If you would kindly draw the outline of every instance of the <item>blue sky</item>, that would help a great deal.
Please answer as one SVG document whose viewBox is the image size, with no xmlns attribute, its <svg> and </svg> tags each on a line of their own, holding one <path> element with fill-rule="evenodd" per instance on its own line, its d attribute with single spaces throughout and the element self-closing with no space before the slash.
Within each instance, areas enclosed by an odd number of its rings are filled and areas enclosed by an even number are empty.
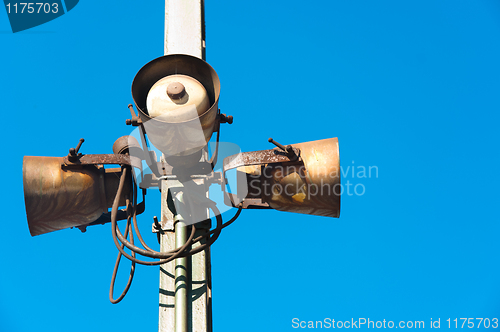
<svg viewBox="0 0 500 332">
<path fill-rule="evenodd" d="M 266 139 L 271 136 L 283 144 L 339 137 L 342 168 L 376 166 L 379 174 L 370 178 L 347 175 L 342 181 L 364 186 L 364 195 L 343 195 L 341 218 L 333 219 L 272 211 L 244 211 L 236 223 L 226 229 L 212 248 L 213 314 L 214 331 L 292 331 L 292 318 L 307 321 L 329 318 L 337 320 L 365 319 L 400 321 L 426 321 L 441 319 L 441 329 L 451 317 L 495 318 L 500 316 L 499 219 L 498 215 L 500 87 L 500 2 L 495 0 L 393 1 L 206 1 L 207 60 L 218 73 L 221 81 L 220 109 L 236 118 L 233 125 L 223 127 L 221 140 L 233 142 L 246 151 L 272 148 Z M 69 331 L 156 331 L 158 318 L 158 267 L 139 266 L 130 293 L 118 306 L 108 302 L 108 288 L 117 251 L 111 238 L 110 225 L 95 226 L 83 234 L 76 230 L 66 230 L 31 238 L 25 218 L 22 182 L 22 156 L 63 156 L 84 136 L 83 153 L 110 153 L 114 139 L 130 133 L 127 104 L 131 102 L 130 86 L 135 73 L 147 62 L 163 54 L 163 1 L 81 1 L 72 11 L 49 23 L 13 35 L 5 11 L 0 10 L 0 91 L 5 129 L 0 133 L 4 145 L 2 161 L 4 215 L 0 227 L 4 251 L 0 276 L 0 331 Z M 159 194 L 151 189 L 146 212 L 138 220 L 147 234 L 154 216 L 159 214 Z M 123 286 L 128 272 L 125 260 L 117 287 Z M 302 87 L 314 88 L 314 95 L 301 95 Z M 148 242 L 155 243 L 155 236 L 149 233 Z"/>
</svg>

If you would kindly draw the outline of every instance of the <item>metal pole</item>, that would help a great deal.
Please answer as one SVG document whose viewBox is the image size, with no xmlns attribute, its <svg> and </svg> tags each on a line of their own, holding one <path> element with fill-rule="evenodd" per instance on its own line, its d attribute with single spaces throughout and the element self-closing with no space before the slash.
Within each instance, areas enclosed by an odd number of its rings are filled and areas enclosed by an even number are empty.
<svg viewBox="0 0 500 332">
<path fill-rule="evenodd" d="M 188 331 L 188 294 L 187 290 L 188 284 L 187 282 L 188 278 L 188 258 L 179 258 L 176 260 L 175 275 L 175 332 L 184 332 Z M 184 222 L 177 220 L 175 227 L 175 241 L 176 247 L 181 247 L 186 242 L 187 238 L 186 226 Z"/>
<path fill-rule="evenodd" d="M 204 19 L 204 0 L 165 0 L 165 36 L 164 51 L 165 55 L 170 54 L 186 54 L 205 59 L 205 42 Z"/>
<path fill-rule="evenodd" d="M 160 271 L 159 332 L 212 332 L 211 309 L 210 250 L 208 249 L 191 257 L 178 259 L 173 262 L 162 265 Z M 165 0 L 165 31 L 164 54 L 186 54 L 205 59 L 204 4 L 204 0 Z M 161 187 L 161 225 L 164 232 L 161 236 L 160 247 L 163 252 L 185 244 L 187 235 L 185 225 L 181 222 L 176 222 L 174 227 L 174 216 L 169 207 L 173 206 L 173 202 L 168 200 L 168 188 L 176 184 L 162 180 Z M 204 195 L 208 193 L 208 187 L 203 185 Z M 205 217 L 209 216 L 207 209 Z"/>
</svg>

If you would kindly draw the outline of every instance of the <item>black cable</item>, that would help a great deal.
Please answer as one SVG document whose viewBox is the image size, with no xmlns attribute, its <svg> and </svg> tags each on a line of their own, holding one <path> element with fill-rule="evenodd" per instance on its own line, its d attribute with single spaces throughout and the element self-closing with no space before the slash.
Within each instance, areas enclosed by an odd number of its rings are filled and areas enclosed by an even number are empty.
<svg viewBox="0 0 500 332">
<path fill-rule="evenodd" d="M 119 256 L 117 260 L 118 265 L 122 255 L 135 263 L 146 265 L 160 265 L 171 261 L 177 258 L 190 256 L 199 252 L 211 246 L 218 238 L 223 228 L 227 227 L 237 219 L 241 212 L 241 206 L 230 221 L 223 223 L 220 212 L 215 205 L 209 207 L 213 212 L 217 220 L 217 224 L 216 228 L 194 239 L 196 228 L 193 224 L 190 236 L 184 245 L 178 248 L 165 252 L 161 252 L 155 251 L 147 246 L 140 233 L 137 223 L 136 213 L 137 193 L 137 184 L 134 182 L 132 216 L 127 218 L 127 226 L 124 237 L 118 227 L 116 218 L 119 205 L 119 200 L 122 194 L 123 189 L 128 170 L 128 167 L 122 167 L 122 174 L 111 212 L 112 234 L 116 246 L 119 251 Z M 132 231 L 131 218 L 133 221 L 133 225 L 139 238 L 141 243 L 146 249 L 140 248 L 134 245 Z M 145 261 L 135 258 L 136 253 L 147 257 L 159 259 L 158 261 Z M 199 242 L 207 237 L 207 242 L 189 250 L 185 250 L 188 246 L 192 246 Z M 125 246 L 132 251 L 132 256 L 123 251 Z M 127 241 L 127 234 L 130 230 L 131 241 Z M 114 270 L 113 285 L 116 272 Z M 112 297 L 109 298 L 113 302 Z"/>
<path fill-rule="evenodd" d="M 200 236 L 194 240 L 193 239 L 193 244 L 200 241 L 200 240 L 209 236 L 206 243 L 202 244 L 195 248 L 187 252 L 187 256 L 193 255 L 207 248 L 213 244 L 218 238 L 222 230 L 223 223 L 222 218 L 220 212 L 214 204 L 208 208 L 212 209 L 217 221 L 217 225 L 215 229 Z M 211 236 L 209 235 L 214 234 Z"/>
<path fill-rule="evenodd" d="M 242 210 L 242 207 L 239 207 L 238 210 L 232 218 L 227 222 L 223 224 L 222 225 L 220 228 L 221 230 L 233 223 L 239 216 Z M 197 242 L 199 241 L 203 238 L 208 236 L 214 233 L 219 229 L 217 228 L 215 229 L 210 231 L 203 235 L 199 236 L 193 240 L 193 242 Z"/>
<path fill-rule="evenodd" d="M 116 299 L 113 298 L 114 288 L 115 283 L 118 270 L 122 255 L 119 251 L 112 274 L 112 278 L 109 291 L 109 299 L 111 303 L 116 304 L 120 302 L 124 298 L 131 286 L 133 279 L 135 271 L 135 262 L 131 261 L 131 268 L 128 281 L 125 287 L 120 296 Z M 133 235 L 132 231 L 131 226 L 130 216 L 128 216 L 127 221 L 127 227 L 125 233 L 125 237 L 127 237 L 130 230 L 131 241 L 133 244 Z M 132 256 L 135 257 L 135 253 L 132 253 Z M 127 201 L 127 207 L 129 204 L 128 199 Z M 123 249 L 123 245 L 120 247 Z"/>
<path fill-rule="evenodd" d="M 156 265 L 163 264 L 160 262 L 154 262 L 140 261 L 124 252 L 117 238 L 116 230 L 117 226 L 116 217 L 119 205 L 119 202 L 125 181 L 127 172 L 127 168 L 122 166 L 122 173 L 120 179 L 119 185 L 117 191 L 113 204 L 111 214 L 112 234 L 115 245 L 121 254 L 133 262 L 145 265 Z M 135 253 L 132 254 L 135 256 Z"/>
<path fill-rule="evenodd" d="M 144 256 L 154 258 L 167 258 L 171 260 L 173 255 L 178 253 L 182 248 L 186 249 L 186 245 L 180 248 L 172 249 L 173 250 L 159 252 L 152 249 L 147 245 L 143 239 L 138 226 L 137 221 L 136 215 L 135 210 L 132 217 L 133 222 L 133 226 L 138 237 L 141 243 L 146 250 L 152 254 L 148 255 L 138 252 Z M 134 181 L 133 185 L 134 187 L 134 204 L 136 204 L 137 199 L 137 185 Z M 196 230 L 194 224 L 190 237 L 186 243 L 189 243 L 192 239 Z M 136 247 L 142 251 L 143 249 L 134 246 L 134 248 L 128 247 L 131 250 L 135 250 Z M 162 257 L 154 257 L 159 253 Z M 179 255 L 174 256 L 179 258 Z"/>
<path fill-rule="evenodd" d="M 157 264 L 152 264 L 152 262 L 135 260 L 137 263 L 147 265 L 156 265 L 165 263 L 177 258 L 190 256 L 200 251 L 199 247 L 186 251 L 185 250 L 189 245 L 193 245 L 200 240 L 212 234 L 213 234 L 206 243 L 209 245 L 213 244 L 220 234 L 222 223 L 222 218 L 220 215 L 216 215 L 218 227 L 211 232 L 198 237 L 195 241 L 193 239 L 196 228 L 193 224 L 191 235 L 187 241 L 183 246 L 167 252 L 149 251 L 138 247 L 132 244 L 124 238 L 120 231 L 117 227 L 114 228 L 113 235 L 118 237 L 119 240 L 129 249 L 141 255 L 152 258 L 162 259 L 162 262 L 157 262 Z M 126 253 L 122 252 L 126 258 L 132 259 Z M 202 250 L 208 245 L 204 244 Z"/>
<path fill-rule="evenodd" d="M 223 224 L 220 212 L 214 205 L 210 207 L 212 209 L 217 220 L 217 228 L 209 234 L 205 234 L 200 237 L 200 239 L 214 233 L 207 242 L 199 247 L 184 252 L 187 246 L 192 245 L 198 241 L 191 241 L 194 236 L 195 228 L 194 224 L 189 240 L 181 247 L 165 252 L 160 252 L 151 250 L 147 250 L 137 247 L 125 239 L 119 229 L 113 221 L 113 212 L 112 215 L 112 226 L 114 239 L 117 237 L 128 249 L 146 257 L 159 259 L 163 259 L 161 263 L 159 262 L 140 261 L 135 258 L 136 263 L 147 265 L 156 265 L 168 262 L 178 257 L 186 257 L 196 253 L 213 244 L 220 234 L 221 228 Z M 132 260 L 133 259 L 116 245 L 117 247 L 122 253 L 126 257 Z M 136 226 L 136 231 L 139 229 Z"/>
<path fill-rule="evenodd" d="M 122 166 L 122 174 L 120 180 L 119 186 L 114 200 L 111 214 L 112 232 L 113 238 L 115 245 L 122 255 L 134 262 L 139 264 L 146 265 L 160 265 L 169 262 L 178 257 L 184 257 L 180 256 L 183 252 L 191 243 L 191 241 L 194 236 L 196 229 L 193 225 L 192 227 L 192 231 L 190 236 L 187 242 L 181 247 L 176 249 L 178 251 L 171 255 L 169 255 L 167 259 L 163 259 L 159 261 L 145 261 L 139 260 L 127 254 L 123 249 L 118 241 L 117 236 L 122 243 L 133 252 L 143 255 L 143 252 L 147 254 L 143 256 L 149 257 L 147 251 L 142 249 L 135 246 L 124 238 L 122 234 L 118 228 L 116 220 L 116 216 L 119 204 L 119 199 L 123 190 L 123 188 L 127 172 L 127 168 Z"/>
<path fill-rule="evenodd" d="M 140 232 L 139 228 L 137 224 L 136 214 L 135 207 L 137 203 L 137 185 L 135 181 L 133 181 L 134 193 L 134 210 L 132 218 L 133 220 L 133 226 L 140 242 L 145 249 L 152 252 L 154 251 L 153 249 L 149 248 L 143 239 Z M 135 175 L 133 168 L 132 171 L 133 175 Z"/>
<path fill-rule="evenodd" d="M 223 229 L 232 224 L 239 216 L 242 210 L 242 207 L 240 206 L 235 214 L 228 222 L 224 223 L 221 227 L 221 229 Z"/>
</svg>

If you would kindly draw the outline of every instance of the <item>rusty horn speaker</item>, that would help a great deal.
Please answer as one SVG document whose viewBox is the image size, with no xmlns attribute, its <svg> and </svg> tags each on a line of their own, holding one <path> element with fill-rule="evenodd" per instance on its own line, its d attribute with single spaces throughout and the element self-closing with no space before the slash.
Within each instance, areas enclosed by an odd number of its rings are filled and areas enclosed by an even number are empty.
<svg viewBox="0 0 500 332">
<path fill-rule="evenodd" d="M 100 165 L 65 166 L 65 157 L 43 157 L 25 156 L 23 162 L 23 180 L 25 204 L 29 229 L 32 236 L 39 235 L 58 230 L 88 225 L 97 219 L 111 207 L 118 187 L 122 168 L 113 168 L 105 169 Z M 124 189 L 124 193 L 130 192 L 131 184 L 128 180 Z M 125 206 L 125 199 L 120 197 L 120 206 Z"/>
<path fill-rule="evenodd" d="M 220 91 L 220 84 L 218 76 L 214 69 L 203 60 L 189 55 L 168 55 L 153 60 L 140 69 L 132 82 L 132 95 L 145 131 L 152 144 L 164 154 L 168 163 L 175 167 L 189 167 L 199 162 L 202 150 L 210 139 L 215 129 L 218 110 L 218 102 Z"/>
<path fill-rule="evenodd" d="M 251 208 L 269 208 L 283 211 L 331 217 L 339 217 L 341 189 L 340 176 L 339 147 L 337 138 L 327 139 L 283 146 L 271 139 L 269 141 L 278 146 L 275 149 L 243 153 L 224 158 L 224 177 L 230 169 L 237 169 L 237 193 L 226 193 L 226 204 L 236 207 Z"/>
</svg>

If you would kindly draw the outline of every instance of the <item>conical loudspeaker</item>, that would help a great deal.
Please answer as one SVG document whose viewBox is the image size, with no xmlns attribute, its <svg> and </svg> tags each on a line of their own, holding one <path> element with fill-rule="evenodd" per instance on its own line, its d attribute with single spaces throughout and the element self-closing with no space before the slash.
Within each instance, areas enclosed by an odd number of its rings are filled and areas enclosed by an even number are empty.
<svg viewBox="0 0 500 332">
<path fill-rule="evenodd" d="M 270 208 L 283 211 L 331 217 L 339 217 L 341 192 L 339 151 L 338 138 L 327 139 L 283 146 L 270 139 L 270 142 L 275 143 L 279 147 L 274 149 L 242 153 L 228 157 L 224 159 L 224 175 L 227 179 L 227 172 L 236 169 L 237 188 L 236 193 L 226 193 L 225 200 L 226 204 L 237 207 L 250 208 Z"/>
<path fill-rule="evenodd" d="M 132 82 L 132 95 L 147 136 L 154 146 L 164 154 L 168 163 L 174 166 L 191 166 L 200 160 L 202 150 L 210 139 L 215 129 L 218 110 L 218 102 L 220 91 L 220 84 L 218 76 L 214 69 L 203 60 L 189 55 L 168 55 L 153 60 L 140 69 Z"/>
<path fill-rule="evenodd" d="M 65 157 L 43 157 L 25 156 L 23 162 L 23 182 L 26 211 L 30 233 L 34 236 L 67 228 L 85 226 L 95 221 L 112 206 L 119 183 L 121 168 L 105 168 L 94 165 L 88 165 L 65 167 Z M 131 185 L 130 180 L 125 183 L 124 193 L 130 192 Z M 120 196 L 120 206 L 125 206 L 125 198 Z"/>
</svg>

